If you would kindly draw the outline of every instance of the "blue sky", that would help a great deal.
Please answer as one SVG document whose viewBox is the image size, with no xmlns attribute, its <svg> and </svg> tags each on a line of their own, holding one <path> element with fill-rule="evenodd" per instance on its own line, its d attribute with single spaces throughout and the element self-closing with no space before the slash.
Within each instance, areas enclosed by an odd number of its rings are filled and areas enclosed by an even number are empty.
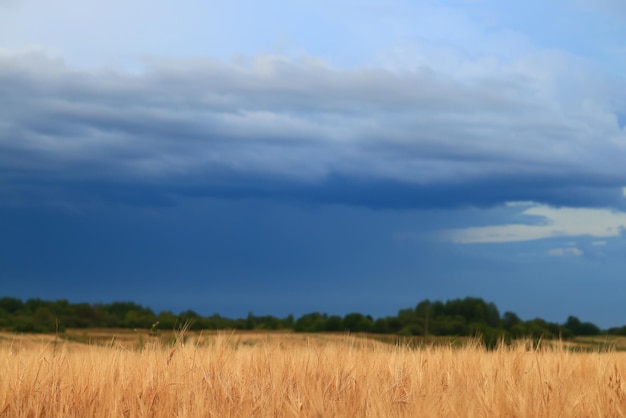
<svg viewBox="0 0 626 418">
<path fill-rule="evenodd" d="M 550 2 L 444 1 L 193 1 L 62 1 L 0 0 L 0 225 L 0 274 L 3 294 L 20 297 L 65 298 L 75 301 L 133 300 L 160 310 L 194 309 L 201 313 L 298 315 L 315 310 L 341 315 L 355 310 L 375 316 L 390 315 L 421 300 L 477 296 L 528 319 L 538 317 L 563 323 L 570 313 L 605 327 L 626 324 L 625 238 L 626 213 L 626 69 L 626 8 L 621 1 L 555 0 Z"/>
</svg>

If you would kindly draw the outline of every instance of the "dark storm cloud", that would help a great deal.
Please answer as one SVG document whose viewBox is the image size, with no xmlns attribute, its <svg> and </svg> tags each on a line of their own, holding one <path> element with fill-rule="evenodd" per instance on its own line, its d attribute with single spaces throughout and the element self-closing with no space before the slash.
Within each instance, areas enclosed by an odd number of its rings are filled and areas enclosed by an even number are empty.
<svg viewBox="0 0 626 418">
<path fill-rule="evenodd" d="M 226 62 L 207 60 L 153 61 L 139 74 L 69 70 L 61 61 L 35 54 L 0 55 L 0 98 L 4 112 L 0 117 L 0 191 L 5 202 L 68 201 L 116 201 L 130 204 L 171 205 L 186 197 L 209 196 L 233 199 L 256 197 L 315 203 L 336 203 L 381 208 L 487 206 L 513 200 L 533 200 L 560 205 L 589 206 L 621 206 L 621 187 L 626 185 L 622 156 L 626 135 L 618 122 L 621 113 L 606 106 L 613 98 L 596 93 L 590 86 L 574 91 L 567 90 L 573 81 L 557 71 L 549 81 L 511 70 L 483 77 L 465 78 L 454 77 L 425 68 L 401 72 L 370 68 L 342 70 L 314 60 L 291 61 L 270 56 Z M 598 74 L 586 73 L 590 85 L 602 83 Z"/>
</svg>

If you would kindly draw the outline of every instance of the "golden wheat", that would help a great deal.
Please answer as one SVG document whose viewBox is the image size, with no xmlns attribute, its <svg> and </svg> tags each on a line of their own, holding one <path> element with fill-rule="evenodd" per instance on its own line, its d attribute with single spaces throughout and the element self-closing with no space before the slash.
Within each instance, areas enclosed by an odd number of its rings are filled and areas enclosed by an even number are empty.
<svg viewBox="0 0 626 418">
<path fill-rule="evenodd" d="M 562 347 L 534 351 L 524 344 L 487 351 L 475 344 L 461 348 L 441 347 L 414 349 L 351 337 L 275 335 L 245 340 L 231 333 L 194 338 L 171 345 L 148 341 L 141 349 L 112 342 L 107 346 L 86 345 L 43 338 L 39 341 L 10 337 L 0 341 L 0 417 L 343 417 L 617 417 L 626 415 L 626 397 L 623 380 L 626 369 L 626 354 L 615 352 L 577 353 Z"/>
</svg>

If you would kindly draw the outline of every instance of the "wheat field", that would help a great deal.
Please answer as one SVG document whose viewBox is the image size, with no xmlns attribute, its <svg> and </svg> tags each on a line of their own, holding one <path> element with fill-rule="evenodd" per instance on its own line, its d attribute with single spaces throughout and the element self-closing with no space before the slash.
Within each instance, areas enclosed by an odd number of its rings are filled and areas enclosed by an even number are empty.
<svg viewBox="0 0 626 418">
<path fill-rule="evenodd" d="M 42 337 L 5 335 L 0 338 L 0 417 L 382 417 L 618 417 L 626 415 L 626 395 L 623 382 L 626 371 L 626 354 L 619 352 L 575 352 L 562 345 L 535 350 L 526 342 L 488 352 L 475 343 L 460 348 L 449 346 L 414 348 L 350 336 L 278 334 L 247 336 L 227 334 L 183 336 L 165 343 L 148 338 L 135 341 L 110 339 L 107 344 L 85 344 L 60 340 L 52 336 Z"/>
</svg>

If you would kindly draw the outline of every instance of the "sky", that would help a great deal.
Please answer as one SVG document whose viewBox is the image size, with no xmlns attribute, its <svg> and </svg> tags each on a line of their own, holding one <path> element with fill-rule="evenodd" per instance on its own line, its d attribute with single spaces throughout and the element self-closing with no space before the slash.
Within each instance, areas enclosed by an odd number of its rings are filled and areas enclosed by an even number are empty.
<svg viewBox="0 0 626 418">
<path fill-rule="evenodd" d="M 626 6 L 622 0 L 566 0 L 511 2 L 492 0 L 314 0 L 154 1 L 0 0 L 0 294 L 19 298 L 67 299 L 73 302 L 133 301 L 160 311 L 192 309 L 202 314 L 297 316 L 314 311 L 343 315 L 352 311 L 382 317 L 425 300 L 480 297 L 527 320 L 538 317 L 563 324 L 570 314 L 605 327 L 626 325 L 626 46 Z"/>
</svg>

